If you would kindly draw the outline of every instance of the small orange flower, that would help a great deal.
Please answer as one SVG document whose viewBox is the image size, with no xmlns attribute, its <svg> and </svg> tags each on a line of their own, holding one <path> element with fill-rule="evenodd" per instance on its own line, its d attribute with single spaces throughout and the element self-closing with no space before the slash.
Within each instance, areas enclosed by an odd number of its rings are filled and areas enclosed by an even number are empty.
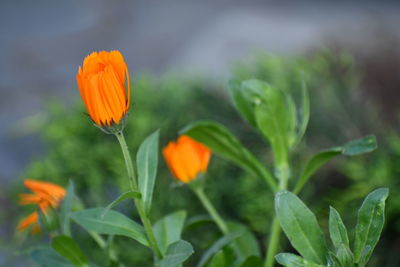
<svg viewBox="0 0 400 267">
<path fill-rule="evenodd" d="M 177 142 L 170 142 L 163 150 L 163 154 L 166 162 L 170 170 L 177 179 L 185 183 L 187 183 L 195 179 L 200 172 L 206 172 L 211 155 L 211 149 L 187 136 L 183 135 L 178 138 Z"/>
<path fill-rule="evenodd" d="M 46 214 L 50 208 L 57 208 L 59 204 L 66 195 L 65 189 L 55 184 L 27 179 L 24 181 L 24 185 L 34 193 L 32 194 L 20 194 L 20 205 L 28 205 L 33 204 L 38 206 L 42 212 Z M 32 233 L 36 233 L 40 231 L 40 228 L 38 222 L 38 212 L 33 212 L 19 223 L 17 230 L 22 231 L 33 224 Z"/>
<path fill-rule="evenodd" d="M 84 59 L 83 65 L 79 67 L 76 77 L 81 96 L 83 100 L 89 115 L 94 122 L 100 127 L 107 126 L 111 126 L 119 123 L 129 110 L 130 102 L 130 83 L 128 69 L 123 57 L 119 51 L 112 51 L 110 52 L 103 51 L 99 52 L 93 52 Z"/>
</svg>

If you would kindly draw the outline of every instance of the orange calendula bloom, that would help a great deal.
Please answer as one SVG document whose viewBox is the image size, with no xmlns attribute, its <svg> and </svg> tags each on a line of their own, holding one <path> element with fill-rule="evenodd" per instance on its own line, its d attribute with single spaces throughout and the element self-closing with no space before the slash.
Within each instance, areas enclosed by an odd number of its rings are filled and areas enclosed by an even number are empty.
<svg viewBox="0 0 400 267">
<path fill-rule="evenodd" d="M 20 205 L 29 205 L 33 204 L 38 206 L 42 212 L 46 214 L 50 208 L 57 208 L 59 204 L 65 196 L 66 192 L 64 188 L 52 183 L 38 181 L 27 179 L 24 181 L 24 185 L 34 193 L 32 194 L 20 194 Z M 32 233 L 36 233 L 40 231 L 40 228 L 38 223 L 39 219 L 38 212 L 33 212 L 19 223 L 17 230 L 21 231 L 33 225 Z"/>
<path fill-rule="evenodd" d="M 93 52 L 84 59 L 83 65 L 79 67 L 76 77 L 81 96 L 83 100 L 89 115 L 94 122 L 100 127 L 107 126 L 112 126 L 119 123 L 129 110 L 130 102 L 130 84 L 128 68 L 120 51 L 102 52 Z"/>
<path fill-rule="evenodd" d="M 163 150 L 163 154 L 166 162 L 170 170 L 177 179 L 185 183 L 187 183 L 195 179 L 200 172 L 206 172 L 211 155 L 211 149 L 187 136 L 183 135 L 184 136 L 180 136 L 176 142 L 170 142 Z"/>
</svg>

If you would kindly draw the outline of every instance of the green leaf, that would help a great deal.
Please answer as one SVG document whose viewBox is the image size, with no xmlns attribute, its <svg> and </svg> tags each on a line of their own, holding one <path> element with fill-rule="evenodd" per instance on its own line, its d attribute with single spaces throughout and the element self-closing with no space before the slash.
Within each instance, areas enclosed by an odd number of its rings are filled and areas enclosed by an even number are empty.
<svg viewBox="0 0 400 267">
<path fill-rule="evenodd" d="M 186 217 L 186 211 L 177 211 L 166 216 L 161 219 L 154 224 L 153 229 L 157 242 L 163 255 L 166 252 L 168 247 L 173 243 L 181 239 L 181 235 L 184 225 Z"/>
<path fill-rule="evenodd" d="M 259 245 L 254 235 L 246 226 L 236 222 L 229 222 L 228 227 L 231 232 L 238 232 L 242 233 L 241 235 L 232 242 L 232 246 L 235 251 L 242 260 L 244 260 L 250 256 L 260 256 L 260 250 Z"/>
<path fill-rule="evenodd" d="M 215 255 L 211 260 L 208 266 L 209 267 L 227 267 L 228 265 L 226 264 L 225 255 L 223 250 L 218 251 Z"/>
<path fill-rule="evenodd" d="M 139 189 L 142 195 L 142 197 L 145 207 L 147 213 L 150 212 L 153 193 L 157 171 L 158 161 L 159 139 L 159 129 L 145 139 L 139 148 L 137 154 L 137 159 L 138 179 Z"/>
<path fill-rule="evenodd" d="M 389 194 L 388 188 L 379 188 L 370 193 L 365 199 L 361 207 L 358 212 L 357 224 L 356 229 L 354 252 L 355 263 L 360 263 L 363 253 L 363 252 L 368 245 L 370 248 L 368 252 L 365 256 L 365 263 L 367 263 L 380 237 L 384 224 L 385 216 L 384 218 L 385 205 L 385 201 Z"/>
<path fill-rule="evenodd" d="M 245 259 L 245 261 L 238 266 L 240 267 L 261 267 L 263 266 L 263 262 L 261 258 L 253 255 Z"/>
<path fill-rule="evenodd" d="M 30 256 L 32 259 L 38 266 L 43 267 L 55 267 L 53 266 L 62 267 L 72 267 L 73 265 L 63 257 L 53 250 L 54 249 L 48 248 L 36 248 L 38 249 L 34 249 L 30 252 Z"/>
<path fill-rule="evenodd" d="M 122 194 L 113 201 L 105 208 L 101 217 L 102 218 L 106 217 L 105 216 L 109 211 L 110 210 L 124 200 L 129 198 L 136 199 L 140 199 L 141 197 L 141 193 L 139 192 L 133 191 L 129 191 Z"/>
<path fill-rule="evenodd" d="M 207 224 L 213 224 L 214 222 L 214 221 L 210 215 L 197 215 L 188 219 L 185 224 L 184 229 L 185 231 L 191 229 L 202 226 L 202 225 Z"/>
<path fill-rule="evenodd" d="M 346 143 L 344 146 L 327 149 L 320 152 L 315 155 L 307 162 L 300 178 L 297 183 L 293 192 L 296 194 L 300 192 L 303 187 L 307 182 L 312 175 L 322 166 L 328 162 L 333 158 L 339 155 L 354 156 L 370 152 L 376 149 L 377 145 L 376 139 L 374 135 L 370 135 L 363 138 Z"/>
<path fill-rule="evenodd" d="M 219 251 L 225 246 L 232 242 L 232 241 L 236 239 L 244 233 L 242 232 L 232 232 L 222 237 L 215 242 L 202 256 L 199 262 L 198 261 L 197 267 L 200 267 L 205 266 L 210 259 Z"/>
<path fill-rule="evenodd" d="M 302 77 L 302 105 L 301 122 L 299 126 L 298 132 L 297 141 L 295 145 L 299 143 L 303 137 L 306 131 L 309 122 L 310 114 L 310 103 L 309 96 L 304 77 Z"/>
<path fill-rule="evenodd" d="M 226 158 L 227 159 L 232 161 L 242 168 L 256 176 L 264 178 L 273 191 L 276 191 L 278 187 L 275 180 L 268 170 L 264 167 L 252 153 L 243 146 L 240 142 L 227 128 L 222 125 L 212 121 L 198 121 L 189 125 L 179 132 L 185 134 L 204 144 L 210 148 L 214 153 Z"/>
<path fill-rule="evenodd" d="M 67 236 L 61 235 L 53 238 L 52 241 L 51 245 L 53 249 L 66 258 L 71 261 L 74 265 L 79 267 L 83 266 L 87 266 L 87 259 L 79 247 L 75 242 L 74 240 Z"/>
<path fill-rule="evenodd" d="M 359 155 L 373 151 L 377 148 L 377 144 L 376 137 L 372 135 L 370 135 L 363 138 L 355 140 L 349 142 L 343 146 L 342 153 L 343 155 L 352 156 Z"/>
<path fill-rule="evenodd" d="M 371 246 L 367 245 L 368 246 L 365 246 L 362 252 L 361 257 L 359 262 L 358 267 L 365 267 L 368 261 L 368 259 L 367 259 L 372 253 L 372 251 Z"/>
<path fill-rule="evenodd" d="M 255 106 L 255 116 L 258 128 L 266 139 L 270 142 L 272 147 L 276 164 L 279 165 L 282 163 L 287 162 L 288 144 L 288 125 L 292 115 L 289 108 L 286 107 L 286 99 L 284 93 L 262 81 L 258 80 L 250 80 L 248 87 L 259 88 L 263 90 L 263 92 Z"/>
<path fill-rule="evenodd" d="M 320 265 L 313 262 L 307 260 L 301 257 L 294 254 L 288 253 L 280 253 L 275 256 L 277 262 L 282 265 L 288 267 L 325 267 L 324 265 Z"/>
<path fill-rule="evenodd" d="M 149 244 L 143 228 L 142 226 L 130 219 L 124 215 L 116 211 L 112 210 L 108 211 L 102 219 L 102 216 L 105 210 L 104 208 L 94 208 L 72 213 L 71 217 L 74 221 L 80 225 L 88 231 L 92 231 L 101 234 L 115 235 L 119 235 L 129 237 L 133 239 L 146 246 L 149 246 Z"/>
<path fill-rule="evenodd" d="M 160 261 L 159 262 L 159 266 L 162 267 L 174 267 L 179 264 L 187 260 L 194 252 L 192 245 L 188 242 L 183 240 L 179 240 L 169 245 L 164 258 Z"/>
<path fill-rule="evenodd" d="M 297 196 L 290 192 L 286 191 L 279 191 L 275 197 L 275 209 L 282 228 L 292 245 L 305 259 L 320 264 L 326 264 L 326 260 L 327 250 L 323 234 L 319 226 L 315 216 L 301 200 Z"/>
<path fill-rule="evenodd" d="M 248 93 L 247 93 L 245 88 L 241 86 L 241 81 L 235 80 L 231 80 L 228 84 L 228 90 L 230 94 L 236 108 L 242 116 L 243 117 L 254 127 L 256 127 L 256 123 L 254 115 L 253 104 L 254 106 L 253 101 L 254 101 Z"/>
<path fill-rule="evenodd" d="M 345 226 L 341 218 L 339 213 L 332 207 L 330 207 L 329 224 L 329 230 L 331 239 L 333 244 L 336 249 L 340 248 L 343 243 L 348 249 L 349 245 L 349 241 L 347 231 Z"/>
<path fill-rule="evenodd" d="M 63 200 L 61 205 L 60 212 L 61 229 L 64 234 L 69 236 L 71 235 L 70 230 L 70 212 L 71 214 L 74 198 L 74 184 L 72 180 L 70 180 L 67 187 L 67 191 L 66 195 Z"/>
<path fill-rule="evenodd" d="M 339 261 L 340 262 L 340 266 L 346 267 L 350 267 L 354 266 L 353 261 L 354 263 L 354 258 L 352 253 L 348 246 L 349 245 L 341 244 L 338 248 L 336 252 L 336 257 Z"/>
</svg>

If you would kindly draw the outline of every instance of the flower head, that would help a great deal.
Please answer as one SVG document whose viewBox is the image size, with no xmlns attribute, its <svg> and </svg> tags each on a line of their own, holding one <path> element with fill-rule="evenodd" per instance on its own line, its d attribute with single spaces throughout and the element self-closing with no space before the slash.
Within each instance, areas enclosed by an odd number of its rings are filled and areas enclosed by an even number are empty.
<svg viewBox="0 0 400 267">
<path fill-rule="evenodd" d="M 66 192 L 65 189 L 55 184 L 27 179 L 24 181 L 24 185 L 34 193 L 30 194 L 20 194 L 20 205 L 36 205 L 45 215 L 50 208 L 57 208 L 59 204 L 65 196 Z M 35 211 L 20 222 L 17 228 L 17 230 L 21 231 L 33 225 L 32 233 L 36 233 L 40 231 L 39 222 L 38 224 L 39 217 L 38 213 L 39 212 Z"/>
<path fill-rule="evenodd" d="M 170 170 L 177 179 L 185 183 L 187 183 L 195 179 L 200 172 L 206 172 L 211 155 L 211 149 L 187 136 L 183 135 L 184 136 L 180 136 L 176 142 L 171 141 L 163 150 L 163 154 L 166 162 Z"/>
<path fill-rule="evenodd" d="M 76 77 L 81 96 L 90 117 L 97 126 L 102 127 L 107 127 L 119 124 L 129 110 L 130 100 L 130 85 L 128 69 L 123 57 L 119 51 L 103 51 L 99 52 L 93 52 L 84 59 L 83 65 L 79 67 Z"/>
</svg>

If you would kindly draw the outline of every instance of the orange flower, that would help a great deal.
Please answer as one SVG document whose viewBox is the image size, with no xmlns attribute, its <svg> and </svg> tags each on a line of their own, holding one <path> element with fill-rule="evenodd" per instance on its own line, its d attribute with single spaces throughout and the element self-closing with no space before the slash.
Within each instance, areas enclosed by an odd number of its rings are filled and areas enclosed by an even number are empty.
<svg viewBox="0 0 400 267">
<path fill-rule="evenodd" d="M 90 117 L 99 127 L 108 126 L 112 126 L 119 123 L 129 110 L 130 100 L 130 83 L 128 69 L 123 57 L 119 51 L 112 51 L 110 52 L 102 51 L 100 52 L 93 52 L 84 59 L 83 66 L 79 66 L 78 72 L 76 77 L 80 93 Z"/>
<path fill-rule="evenodd" d="M 201 172 L 206 172 L 211 155 L 211 150 L 204 145 L 194 140 L 187 136 L 180 136 L 176 142 L 170 142 L 163 150 L 163 154 L 166 162 L 170 170 L 177 179 L 185 183 L 187 183 L 195 179 L 197 175 Z"/>
<path fill-rule="evenodd" d="M 24 181 L 24 185 L 34 193 L 32 194 L 20 194 L 20 205 L 28 205 L 33 204 L 38 206 L 42 212 L 46 214 L 50 208 L 57 208 L 59 204 L 66 195 L 65 189 L 55 184 L 27 179 Z M 36 233 L 40 231 L 38 220 L 38 212 L 34 212 L 20 222 L 17 228 L 20 232 L 33 224 L 32 233 Z"/>
</svg>

